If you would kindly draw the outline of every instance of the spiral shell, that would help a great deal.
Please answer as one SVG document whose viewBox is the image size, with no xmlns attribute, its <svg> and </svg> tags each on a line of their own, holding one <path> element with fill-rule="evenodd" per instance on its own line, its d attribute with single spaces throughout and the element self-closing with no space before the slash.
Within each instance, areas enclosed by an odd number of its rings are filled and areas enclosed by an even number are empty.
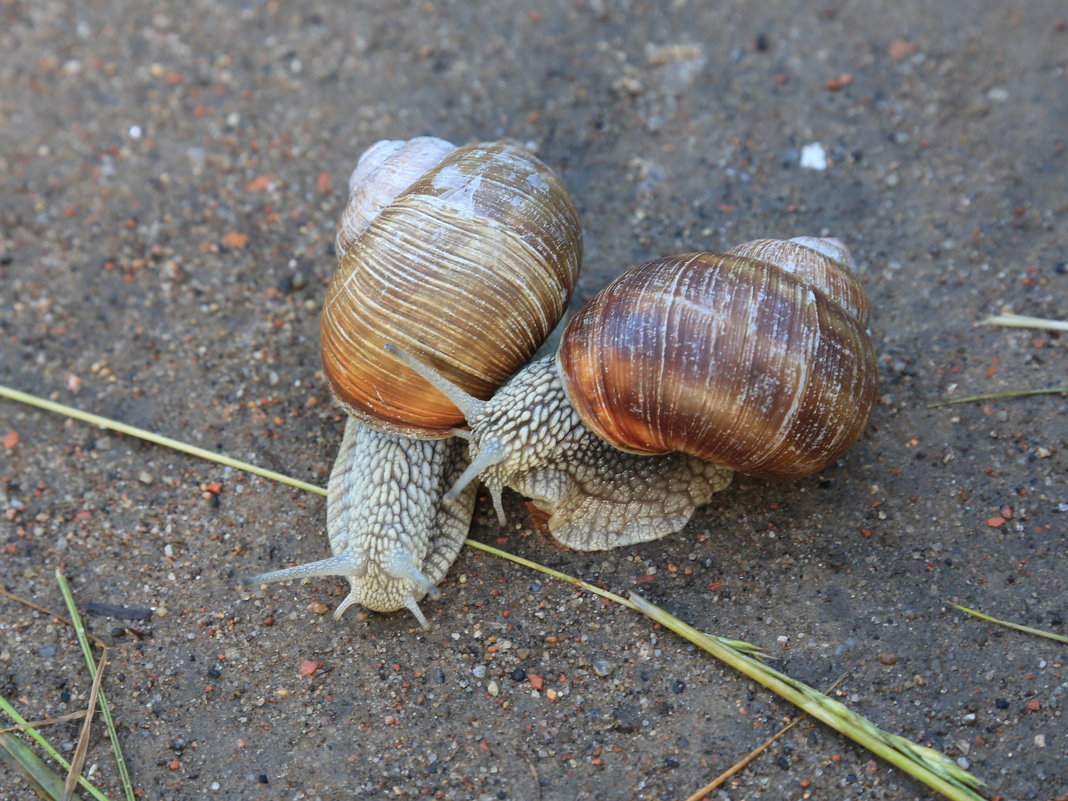
<svg viewBox="0 0 1068 801">
<path fill-rule="evenodd" d="M 556 359 L 567 394 L 587 426 L 615 447 L 639 453 L 685 452 L 730 469 L 770 479 L 794 479 L 813 473 L 833 462 L 855 442 L 866 423 L 876 392 L 877 364 L 866 328 L 870 306 L 855 276 L 849 251 L 837 240 L 804 238 L 790 241 L 764 240 L 746 243 L 723 254 L 697 253 L 658 259 L 630 269 L 597 296 L 568 324 Z"/>
<path fill-rule="evenodd" d="M 559 178 L 532 154 L 510 143 L 481 143 L 455 148 L 384 205 L 381 199 L 408 176 L 392 166 L 393 185 L 369 204 L 378 210 L 365 224 L 363 212 L 347 214 L 338 236 L 340 261 L 327 293 L 321 324 L 323 366 L 337 401 L 352 415 L 381 430 L 419 437 L 445 437 L 465 419 L 455 406 L 428 383 L 383 350 L 388 342 L 432 367 L 472 395 L 486 399 L 531 357 L 565 311 L 581 262 L 581 230 L 574 204 Z"/>
</svg>

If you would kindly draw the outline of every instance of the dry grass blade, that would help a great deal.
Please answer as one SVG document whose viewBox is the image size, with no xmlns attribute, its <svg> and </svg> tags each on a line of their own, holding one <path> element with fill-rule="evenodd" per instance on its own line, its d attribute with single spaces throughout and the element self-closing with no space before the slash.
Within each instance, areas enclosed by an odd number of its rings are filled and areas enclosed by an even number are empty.
<svg viewBox="0 0 1068 801">
<path fill-rule="evenodd" d="M 75 720 L 79 720 L 85 717 L 85 710 L 80 710 L 75 712 L 53 718 L 27 722 L 27 723 L 4 728 L 0 728 L 0 734 L 22 731 L 32 728 L 41 728 L 53 724 Z"/>
<path fill-rule="evenodd" d="M 94 678 L 89 700 L 71 767 L 66 779 L 63 789 L 62 801 L 69 801 L 78 783 L 87 753 L 93 716 L 96 710 L 97 701 L 101 682 L 107 662 L 107 651 L 104 649 Z"/>
<path fill-rule="evenodd" d="M 1063 394 L 1068 393 L 1068 386 L 1055 387 L 1024 390 L 1016 390 L 976 395 L 936 402 L 928 404 L 928 408 L 934 408 L 949 405 L 978 401 L 1003 399 L 1046 394 Z"/>
<path fill-rule="evenodd" d="M 642 613 L 736 669 L 914 777 L 952 801 L 984 801 L 974 790 L 983 783 L 940 752 L 887 732 L 816 690 L 759 662 L 760 650 L 751 644 L 707 634 L 697 630 L 633 593 L 627 599 L 560 572 L 489 546 L 468 539 L 464 542 L 471 546 L 555 577 Z M 51 402 L 39 403 L 41 399 L 0 386 L 0 394 L 43 408 L 127 433 L 185 452 L 271 478 L 325 496 L 326 490 L 223 457 L 202 449 L 193 449 L 181 443 L 128 427 Z M 56 574 L 66 599 L 88 662 L 92 659 L 69 589 L 58 570 Z M 112 735 L 114 731 L 105 698 L 101 693 L 101 709 Z M 132 801 L 132 788 L 125 776 L 124 785 Z M 117 750 L 121 772 L 125 770 L 121 750 Z M 117 738 L 112 739 L 117 749 Z"/>
<path fill-rule="evenodd" d="M 242 462 L 214 452 L 145 430 L 26 393 L 0 384 L 0 396 L 97 426 L 131 436 L 206 460 L 228 466 L 304 490 L 325 495 L 325 490 L 316 486 L 285 475 Z"/>
<path fill-rule="evenodd" d="M 799 724 L 809 716 L 807 712 L 804 712 L 769 738 L 759 746 L 718 776 L 711 782 L 688 797 L 685 801 L 700 801 L 721 785 L 731 777 L 739 772 L 763 753 L 775 742 Z M 839 678 L 826 690 L 825 694 L 830 692 L 841 683 L 843 679 Z"/>
<path fill-rule="evenodd" d="M 725 782 L 743 769 L 770 747 L 776 741 L 808 717 L 808 713 L 803 713 L 781 729 L 759 746 L 717 777 L 711 782 L 687 797 L 686 801 L 700 801 Z"/>
<path fill-rule="evenodd" d="M 1068 637 L 1054 633 L 993 617 L 982 612 L 954 603 L 949 604 L 958 610 L 987 621 L 1003 626 L 1050 639 L 1064 643 L 1068 643 Z"/>
<path fill-rule="evenodd" d="M 89 672 L 95 683 L 100 672 L 95 661 L 85 630 L 68 584 L 61 572 L 57 569 L 54 574 L 68 609 Z M 115 757 L 118 770 L 126 798 L 130 801 L 134 801 L 135 795 L 109 705 L 102 689 L 98 691 L 100 709 Z"/>
<path fill-rule="evenodd" d="M 63 791 L 63 781 L 28 747 L 13 735 L 0 733 L 0 760 L 5 762 L 24 779 L 37 795 L 49 801 L 58 801 Z"/>
<path fill-rule="evenodd" d="M 50 758 L 66 771 L 70 770 L 71 765 L 44 737 L 23 718 L 7 699 L 0 695 L 0 708 L 34 740 Z M 81 776 L 78 783 L 97 801 L 111 801 L 108 797 L 94 785 Z M 55 801 L 59 801 L 62 792 L 63 780 L 54 774 L 59 792 L 54 797 Z M 13 735 L 1 735 L 5 738 L 16 739 Z M 51 771 L 45 765 L 45 769 Z"/>
<path fill-rule="evenodd" d="M 10 592 L 0 586 L 0 595 L 44 614 L 48 615 L 73 628 L 75 627 L 73 622 L 69 619 L 47 608 L 40 605 L 35 602 Z M 93 634 L 87 634 L 97 647 L 106 648 L 106 644 Z"/>
<path fill-rule="evenodd" d="M 1041 318 L 1011 313 L 1006 313 L 989 317 L 981 322 L 983 324 L 1010 327 L 1032 328 L 1036 329 L 1058 331 L 1068 331 L 1068 321 L 1064 321 L 1045 318 Z"/>
</svg>

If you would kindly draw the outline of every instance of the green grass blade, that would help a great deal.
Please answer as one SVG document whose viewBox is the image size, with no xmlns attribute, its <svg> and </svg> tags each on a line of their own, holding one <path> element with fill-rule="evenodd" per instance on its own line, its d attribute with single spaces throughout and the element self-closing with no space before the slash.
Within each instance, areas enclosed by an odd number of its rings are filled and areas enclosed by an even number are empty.
<svg viewBox="0 0 1068 801">
<path fill-rule="evenodd" d="M 466 545 L 545 574 L 610 600 L 620 605 L 640 612 L 644 611 L 636 603 L 629 599 L 596 586 L 577 578 L 524 558 L 468 538 L 464 540 Z M 712 638 L 722 646 L 745 654 L 755 659 L 766 659 L 766 654 L 757 646 L 744 641 L 724 638 L 713 635 L 704 635 Z"/>
<path fill-rule="evenodd" d="M 70 764 L 36 729 L 32 727 L 4 697 L 0 694 L 0 707 L 15 723 L 25 727 L 24 731 L 29 736 L 44 750 L 47 755 L 66 771 L 70 770 Z M 106 795 L 84 777 L 79 777 L 79 785 L 87 791 L 98 801 L 111 801 Z M 60 780 L 60 794 L 62 794 L 62 780 Z"/>
<path fill-rule="evenodd" d="M 954 603 L 949 604 L 958 610 L 987 621 L 1003 626 L 1050 639 L 1064 643 L 1068 643 L 1068 637 L 1043 630 L 1030 627 L 990 616 L 977 610 L 976 610 Z"/>
<path fill-rule="evenodd" d="M 62 574 L 57 568 L 55 576 L 63 596 L 88 669 L 92 679 L 96 681 L 98 668 L 81 619 L 68 583 Z M 110 709 L 102 687 L 98 694 L 99 706 L 113 750 L 124 793 L 128 801 L 135 801 L 134 791 Z"/>
<path fill-rule="evenodd" d="M 326 495 L 326 490 L 315 485 L 195 446 L 145 430 L 90 413 L 62 404 L 0 385 L 0 396 L 35 407 L 156 444 L 209 461 L 224 465 L 307 491 L 322 495 Z"/>
<path fill-rule="evenodd" d="M 973 789 L 983 783 L 940 752 L 884 731 L 838 702 L 823 695 L 817 690 L 771 668 L 759 661 L 763 655 L 755 645 L 701 632 L 634 594 L 628 599 L 558 571 L 467 538 L 464 544 L 541 572 L 640 612 L 764 686 L 953 801 L 984 801 Z M 0 394 L 42 408 L 145 439 L 198 457 L 228 465 L 321 495 L 326 495 L 326 489 L 229 459 L 220 455 L 72 409 L 0 386 Z M 1028 393 L 1035 394 L 1066 390 L 1039 390 Z"/>
<path fill-rule="evenodd" d="M 982 785 L 980 780 L 961 768 L 949 758 L 939 752 L 882 730 L 866 719 L 813 688 L 721 643 L 718 638 L 697 630 L 632 592 L 629 599 L 644 614 L 780 696 L 953 801 L 984 801 L 972 788 Z"/>
<path fill-rule="evenodd" d="M 37 795 L 49 801 L 59 801 L 62 797 L 64 789 L 62 779 L 27 746 L 12 734 L 0 734 L 0 759 L 7 763 L 13 770 L 21 776 Z"/>
</svg>

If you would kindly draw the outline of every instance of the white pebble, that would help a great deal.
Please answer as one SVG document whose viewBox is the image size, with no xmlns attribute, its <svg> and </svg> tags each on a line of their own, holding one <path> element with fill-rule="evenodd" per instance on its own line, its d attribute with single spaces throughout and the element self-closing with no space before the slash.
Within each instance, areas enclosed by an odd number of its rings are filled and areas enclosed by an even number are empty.
<svg viewBox="0 0 1068 801">
<path fill-rule="evenodd" d="M 827 162 L 825 150 L 819 142 L 815 142 L 804 145 L 801 149 L 800 162 L 801 169 L 825 170 L 827 166 Z"/>
</svg>

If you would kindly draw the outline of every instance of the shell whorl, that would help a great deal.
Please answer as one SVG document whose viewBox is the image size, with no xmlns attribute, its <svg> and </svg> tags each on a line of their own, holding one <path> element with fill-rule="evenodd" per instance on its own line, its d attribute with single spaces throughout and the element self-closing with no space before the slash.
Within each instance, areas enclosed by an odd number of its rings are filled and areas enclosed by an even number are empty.
<svg viewBox="0 0 1068 801">
<path fill-rule="evenodd" d="M 402 192 L 456 148 L 451 142 L 433 137 L 419 137 L 409 140 L 381 140 L 370 147 L 361 155 L 348 180 L 349 199 L 338 224 L 335 243 L 337 256 L 340 261 L 348 249 L 372 220 Z"/>
<path fill-rule="evenodd" d="M 866 329 L 869 304 L 853 275 L 847 249 L 835 240 L 804 240 L 789 242 L 763 240 L 739 246 L 725 254 L 697 253 L 658 259 L 630 269 L 599 294 L 569 323 L 556 359 L 566 391 L 586 425 L 605 440 L 624 450 L 651 454 L 681 451 L 737 471 L 771 479 L 793 479 L 814 473 L 834 461 L 857 440 L 866 422 L 875 396 L 877 365 Z"/>
<path fill-rule="evenodd" d="M 388 342 L 428 364 L 469 393 L 485 400 L 532 356 L 566 309 L 581 262 L 581 231 L 575 206 L 559 178 L 532 154 L 510 143 L 479 143 L 454 149 L 399 193 L 352 239 L 339 237 L 341 258 L 327 294 L 321 325 L 323 365 L 335 396 L 347 412 L 380 429 L 410 436 L 445 437 L 464 418 L 444 396 L 383 350 Z"/>
</svg>

